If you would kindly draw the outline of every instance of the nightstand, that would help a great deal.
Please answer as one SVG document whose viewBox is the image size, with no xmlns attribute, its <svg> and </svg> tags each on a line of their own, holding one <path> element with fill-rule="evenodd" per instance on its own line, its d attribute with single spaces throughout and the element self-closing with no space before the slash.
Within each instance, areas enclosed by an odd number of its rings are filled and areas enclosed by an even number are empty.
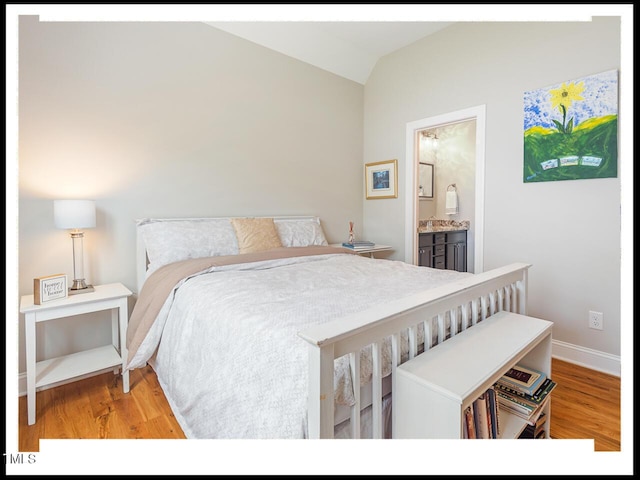
<svg viewBox="0 0 640 480">
<path fill-rule="evenodd" d="M 343 247 L 342 244 L 332 244 L 329 246 L 337 248 L 342 248 L 353 251 L 359 254 L 368 254 L 372 258 L 374 258 L 374 253 L 378 252 L 387 251 L 393 250 L 392 246 L 377 244 L 371 247 L 354 248 L 352 249 L 347 247 Z"/>
<path fill-rule="evenodd" d="M 35 306 L 33 294 L 21 297 L 20 310 L 25 316 L 28 424 L 33 425 L 36 419 L 36 388 L 52 384 L 112 367 L 116 375 L 121 367 L 123 374 L 123 390 L 126 394 L 129 390 L 129 372 L 124 370 L 127 358 L 126 335 L 128 320 L 128 311 L 127 298 L 133 293 L 120 283 L 95 286 L 93 292 L 74 295 Z M 48 321 L 70 316 L 96 312 L 110 309 L 112 322 L 112 344 L 47 360 L 36 362 L 36 323 Z"/>
</svg>

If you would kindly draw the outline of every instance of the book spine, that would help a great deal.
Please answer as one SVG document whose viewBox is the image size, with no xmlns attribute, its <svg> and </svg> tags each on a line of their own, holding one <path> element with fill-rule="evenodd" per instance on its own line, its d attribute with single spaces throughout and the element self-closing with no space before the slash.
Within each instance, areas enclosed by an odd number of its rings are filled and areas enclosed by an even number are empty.
<svg viewBox="0 0 640 480">
<path fill-rule="evenodd" d="M 508 391 L 503 390 L 499 387 L 497 387 L 497 391 L 501 394 L 504 399 L 511 401 L 515 403 L 521 403 L 533 409 L 537 408 L 540 402 L 531 401 L 517 393 L 513 393 Z"/>
<path fill-rule="evenodd" d="M 521 393 L 528 395 L 533 395 L 538 389 L 542 384 L 544 382 L 544 378 L 540 377 L 534 384 L 529 387 L 522 386 L 509 381 L 509 380 L 503 377 L 498 380 L 497 384 L 498 383 L 507 387 L 515 390 Z"/>
<path fill-rule="evenodd" d="M 550 378 L 547 377 L 537 390 L 531 395 L 534 398 L 540 398 L 541 400 L 541 395 L 543 394 L 551 382 L 552 382 Z"/>
<path fill-rule="evenodd" d="M 543 402 L 539 407 L 532 411 L 528 413 L 524 411 L 517 409 L 518 405 L 512 402 L 504 401 L 504 403 L 500 403 L 500 406 L 511 413 L 523 419 L 530 425 L 535 425 L 539 417 L 544 413 L 543 409 L 547 402 Z"/>
<path fill-rule="evenodd" d="M 474 401 L 474 415 L 476 422 L 476 426 L 477 438 L 486 439 L 490 438 L 487 410 L 486 395 L 482 394 L 479 398 Z"/>
<path fill-rule="evenodd" d="M 376 244 L 374 242 L 368 241 L 355 241 L 351 242 L 343 242 L 343 245 L 347 245 L 355 247 L 368 247 L 373 246 Z"/>
<path fill-rule="evenodd" d="M 519 396 L 528 400 L 535 403 L 539 403 L 543 399 L 546 394 L 545 391 L 549 386 L 552 382 L 550 378 L 546 378 L 537 390 L 531 395 L 529 395 L 511 387 L 499 381 L 495 383 L 495 387 L 509 394 Z"/>
<path fill-rule="evenodd" d="M 533 424 L 534 422 L 530 420 L 530 415 L 528 415 L 513 408 L 512 408 L 511 404 L 504 403 L 500 403 L 500 408 L 504 411 L 523 419 L 524 420 L 529 424 Z"/>
<path fill-rule="evenodd" d="M 527 395 L 505 386 L 499 383 L 496 383 L 495 388 L 499 391 L 508 396 L 536 407 L 542 403 L 555 387 L 557 384 L 550 379 L 547 379 L 545 388 L 536 396 Z"/>
<path fill-rule="evenodd" d="M 473 411 L 471 407 L 467 407 L 465 411 L 466 430 L 467 434 L 467 438 L 472 439 L 476 438 L 475 426 L 475 422 L 473 414 Z"/>
<path fill-rule="evenodd" d="M 492 438 L 499 438 L 498 421 L 498 410 L 497 405 L 496 394 L 495 389 L 491 388 L 487 390 L 488 400 L 488 407 L 490 421 L 491 431 Z"/>
<path fill-rule="evenodd" d="M 540 438 L 541 436 L 545 436 L 545 429 L 544 427 L 546 423 L 546 416 L 544 412 L 542 412 L 535 423 L 534 433 L 534 437 L 536 438 Z"/>
<path fill-rule="evenodd" d="M 527 425 L 523 430 L 519 436 L 518 438 L 521 439 L 534 439 L 534 427 L 531 425 Z"/>
<path fill-rule="evenodd" d="M 526 415 L 530 415 L 535 411 L 536 407 L 526 403 L 520 400 L 509 396 L 499 391 L 495 393 L 497 393 L 499 404 L 507 406 L 522 413 Z"/>
</svg>

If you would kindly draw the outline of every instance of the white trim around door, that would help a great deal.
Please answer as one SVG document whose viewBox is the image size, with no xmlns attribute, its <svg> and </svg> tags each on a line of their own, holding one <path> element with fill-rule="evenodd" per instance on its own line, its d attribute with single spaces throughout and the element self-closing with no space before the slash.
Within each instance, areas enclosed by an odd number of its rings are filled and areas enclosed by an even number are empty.
<svg viewBox="0 0 640 480">
<path fill-rule="evenodd" d="M 481 273 L 483 269 L 484 207 L 485 139 L 485 128 L 486 106 L 482 105 L 452 112 L 407 123 L 406 132 L 406 187 L 405 224 L 405 262 L 417 265 L 417 205 L 418 201 L 416 180 L 418 167 L 417 150 L 417 132 L 427 129 L 468 120 L 476 120 L 476 157 L 475 180 L 475 198 L 474 239 L 474 273 Z"/>
</svg>

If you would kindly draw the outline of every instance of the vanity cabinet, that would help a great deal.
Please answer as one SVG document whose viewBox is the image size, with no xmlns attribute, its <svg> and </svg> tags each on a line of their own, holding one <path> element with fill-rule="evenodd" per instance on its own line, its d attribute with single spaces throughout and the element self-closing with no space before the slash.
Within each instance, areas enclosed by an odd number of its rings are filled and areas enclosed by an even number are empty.
<svg viewBox="0 0 640 480">
<path fill-rule="evenodd" d="M 435 268 L 453 270 L 463 272 L 467 271 L 467 230 L 421 233 L 419 235 L 419 265 Z"/>
</svg>

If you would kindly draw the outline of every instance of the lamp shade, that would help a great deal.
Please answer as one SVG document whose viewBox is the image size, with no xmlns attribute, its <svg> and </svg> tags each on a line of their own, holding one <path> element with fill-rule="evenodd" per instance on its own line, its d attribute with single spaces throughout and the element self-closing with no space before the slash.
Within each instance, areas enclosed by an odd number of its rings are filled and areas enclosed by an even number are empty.
<svg viewBox="0 0 640 480">
<path fill-rule="evenodd" d="M 96 218 L 95 201 L 91 200 L 54 200 L 54 220 L 56 228 L 65 229 L 71 229 L 92 228 L 96 226 Z"/>
</svg>

